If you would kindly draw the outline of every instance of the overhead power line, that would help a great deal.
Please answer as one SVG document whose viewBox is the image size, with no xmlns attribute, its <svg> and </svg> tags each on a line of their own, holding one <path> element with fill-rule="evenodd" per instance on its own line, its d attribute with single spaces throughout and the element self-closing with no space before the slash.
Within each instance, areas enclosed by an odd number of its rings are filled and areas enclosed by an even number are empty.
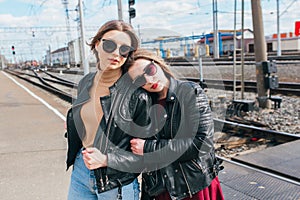
<svg viewBox="0 0 300 200">
<path fill-rule="evenodd" d="M 47 32 L 65 32 L 67 31 L 67 27 L 63 26 L 39 26 L 37 27 L 0 27 L 0 33 L 17 33 L 29 31 L 30 32 L 34 30 L 34 31 Z M 99 26 L 86 26 L 85 29 L 87 31 L 97 31 L 99 28 Z M 76 26 L 70 26 L 70 30 L 72 31 L 76 31 L 78 27 Z"/>
</svg>

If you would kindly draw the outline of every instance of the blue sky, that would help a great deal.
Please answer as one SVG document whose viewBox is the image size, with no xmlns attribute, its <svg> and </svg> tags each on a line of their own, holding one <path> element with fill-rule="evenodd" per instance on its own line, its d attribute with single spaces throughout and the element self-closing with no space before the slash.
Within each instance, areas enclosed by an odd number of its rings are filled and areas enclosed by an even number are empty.
<svg viewBox="0 0 300 200">
<path fill-rule="evenodd" d="M 24 59 L 32 57 L 36 57 L 40 58 L 50 46 L 52 50 L 66 45 L 66 33 L 58 32 L 52 32 L 51 27 L 56 26 L 66 26 L 65 10 L 61 0 L 0 0 L 0 45 L 1 53 L 7 57 L 11 57 L 11 45 L 14 45 L 20 59 Z M 204 33 L 210 33 L 213 29 L 212 6 L 212 1 L 196 0 L 136 0 L 134 6 L 136 10 L 136 18 L 132 19 L 132 24 L 144 41 L 160 35 L 198 35 Z M 97 27 L 101 26 L 105 21 L 118 18 L 117 7 L 117 0 L 86 0 L 84 3 L 84 16 L 86 26 Z M 280 0 L 280 24 L 281 32 L 294 32 L 294 25 L 295 21 L 300 21 L 300 0 Z M 233 22 L 234 0 L 218 0 L 218 25 L 219 29 L 233 29 Z M 262 4 L 265 35 L 270 35 L 276 32 L 276 0 L 261 0 Z M 7 32 L 2 30 L 8 27 L 42 27 L 49 27 L 47 32 L 40 32 L 36 30 Z M 252 28 L 251 0 L 245 0 L 245 28 Z M 128 0 L 122 0 L 123 16 L 124 21 L 128 21 Z M 77 15 L 75 11 L 69 12 L 71 26 L 76 27 L 77 25 L 76 19 Z M 68 6 L 70 10 L 74 10 L 79 0 L 68 0 Z M 238 4 L 238 20 L 240 23 L 241 0 L 237 0 Z M 90 31 L 86 31 L 86 38 L 93 36 L 97 29 Z M 76 38 L 78 35 L 77 31 L 72 31 L 71 38 Z M 34 31 L 35 37 L 32 37 L 32 31 Z M 240 24 L 236 25 L 239 29 Z"/>
</svg>

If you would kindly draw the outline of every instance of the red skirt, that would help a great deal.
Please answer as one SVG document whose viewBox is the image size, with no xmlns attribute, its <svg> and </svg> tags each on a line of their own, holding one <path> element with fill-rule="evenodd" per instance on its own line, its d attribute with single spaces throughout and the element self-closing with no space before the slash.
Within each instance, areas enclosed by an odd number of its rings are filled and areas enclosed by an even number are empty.
<svg viewBox="0 0 300 200">
<path fill-rule="evenodd" d="M 220 183 L 218 177 L 214 178 L 216 179 L 213 179 L 209 187 L 207 187 L 204 189 L 193 195 L 192 198 L 188 197 L 187 197 L 182 200 L 224 200 L 224 198 Z M 171 200 L 169 193 L 167 191 L 155 197 L 155 200 Z"/>
</svg>

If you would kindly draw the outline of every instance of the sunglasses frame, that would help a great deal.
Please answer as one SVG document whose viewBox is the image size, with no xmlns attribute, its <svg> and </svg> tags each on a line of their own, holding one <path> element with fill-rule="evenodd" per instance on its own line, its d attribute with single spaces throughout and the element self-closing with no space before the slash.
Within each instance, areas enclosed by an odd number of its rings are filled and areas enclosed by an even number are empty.
<svg viewBox="0 0 300 200">
<path fill-rule="evenodd" d="M 139 75 L 134 79 L 133 83 L 139 86 L 144 86 L 147 82 L 147 81 L 144 75 L 146 74 L 148 76 L 154 76 L 157 72 L 157 67 L 154 61 L 151 61 L 150 63 L 145 66 L 143 70 L 143 74 Z M 153 65 L 155 68 L 155 72 L 152 74 L 147 73 L 147 68 L 150 66 Z"/>
<path fill-rule="evenodd" d="M 104 38 L 98 40 L 102 40 L 103 44 L 102 42 L 102 49 L 107 53 L 111 53 L 115 51 L 118 47 L 117 43 L 114 41 L 110 39 L 102 39 Z M 134 51 L 134 48 L 130 46 L 126 45 L 124 45 L 124 44 L 120 46 L 119 49 L 119 53 L 122 57 L 127 58 L 130 53 L 130 52 Z M 104 43 L 105 41 L 110 42 L 111 42 L 115 45 L 114 46 L 113 50 L 109 51 L 106 48 L 105 50 Z M 122 53 L 121 50 L 122 47 L 128 47 L 129 51 L 125 54 Z"/>
</svg>

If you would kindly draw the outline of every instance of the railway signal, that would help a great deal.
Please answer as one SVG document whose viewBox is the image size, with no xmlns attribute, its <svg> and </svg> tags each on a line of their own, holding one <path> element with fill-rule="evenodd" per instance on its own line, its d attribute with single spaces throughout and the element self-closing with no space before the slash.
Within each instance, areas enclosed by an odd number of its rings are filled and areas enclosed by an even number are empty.
<svg viewBox="0 0 300 200">
<path fill-rule="evenodd" d="M 129 21 L 131 25 L 131 20 L 133 17 L 134 19 L 136 15 L 136 11 L 135 8 L 131 7 L 135 4 L 135 0 L 128 0 L 129 12 L 128 10 L 129 14 Z"/>
<path fill-rule="evenodd" d="M 15 47 L 13 46 L 11 47 L 12 51 L 12 54 L 15 55 Z"/>
</svg>

